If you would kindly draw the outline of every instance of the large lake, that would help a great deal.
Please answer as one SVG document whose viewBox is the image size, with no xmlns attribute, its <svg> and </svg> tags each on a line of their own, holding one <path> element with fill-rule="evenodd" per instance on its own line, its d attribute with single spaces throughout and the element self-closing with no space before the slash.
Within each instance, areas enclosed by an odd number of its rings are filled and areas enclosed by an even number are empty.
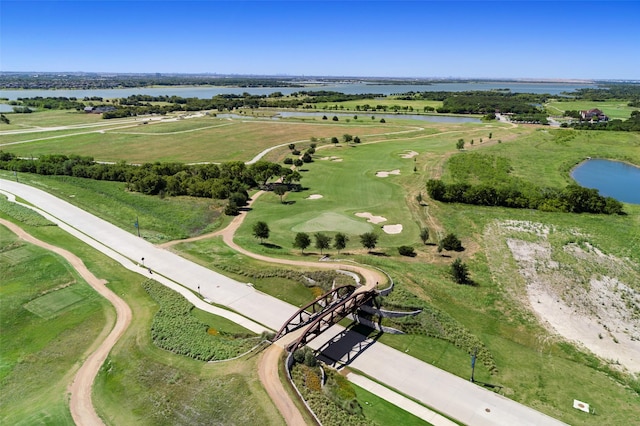
<svg viewBox="0 0 640 426">
<path fill-rule="evenodd" d="M 105 98 L 122 98 L 137 94 L 156 96 L 167 95 L 167 96 L 192 97 L 206 99 L 219 94 L 241 94 L 245 92 L 255 95 L 268 95 L 275 92 L 280 92 L 286 95 L 291 93 L 300 91 L 323 90 L 354 94 L 372 93 L 386 95 L 409 92 L 438 91 L 457 91 L 509 89 L 513 92 L 559 95 L 563 92 L 570 92 L 580 88 L 591 87 L 597 87 L 593 84 L 508 82 L 453 82 L 451 83 L 436 83 L 429 85 L 383 85 L 377 84 L 355 83 L 316 85 L 301 88 L 283 87 L 261 88 L 218 87 L 165 87 L 85 90 L 0 90 L 0 98 L 14 100 L 18 98 L 45 97 L 75 97 L 81 99 L 85 97 L 99 96 Z"/>
<path fill-rule="evenodd" d="M 609 196 L 626 203 L 640 204 L 640 168 L 626 163 L 600 159 L 593 159 L 584 162 L 574 169 L 571 174 L 572 178 L 584 187 L 598 189 L 601 195 L 605 196 Z"/>
</svg>

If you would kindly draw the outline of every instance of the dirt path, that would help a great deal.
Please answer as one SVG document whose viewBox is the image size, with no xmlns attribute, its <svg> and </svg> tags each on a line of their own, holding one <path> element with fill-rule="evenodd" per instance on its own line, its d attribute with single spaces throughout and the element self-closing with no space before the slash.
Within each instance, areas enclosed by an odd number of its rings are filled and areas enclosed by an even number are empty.
<svg viewBox="0 0 640 426">
<path fill-rule="evenodd" d="M 177 243 L 196 241 L 217 236 L 222 236 L 224 242 L 233 249 L 249 257 L 266 262 L 298 266 L 315 267 L 330 269 L 341 269 L 354 271 L 362 275 L 365 281 L 365 285 L 356 291 L 364 291 L 375 288 L 378 284 L 386 282 L 386 276 L 380 272 L 359 266 L 333 262 L 324 262 L 298 261 L 274 258 L 253 253 L 237 245 L 233 240 L 235 233 L 246 217 L 246 213 L 234 217 L 228 226 L 221 230 L 211 233 L 187 239 L 168 242 L 157 247 L 169 248 Z M 285 389 L 278 375 L 279 361 L 283 348 L 277 344 L 273 344 L 267 349 L 258 362 L 258 374 L 265 389 L 285 420 L 287 425 L 305 425 L 304 418 Z M 250 207 L 265 191 L 258 191 L 252 198 L 249 204 Z"/>
<path fill-rule="evenodd" d="M 96 412 L 92 404 L 91 395 L 93 382 L 101 366 L 112 348 L 127 328 L 131 320 L 132 314 L 130 309 L 125 302 L 105 286 L 106 281 L 98 278 L 89 271 L 80 258 L 66 250 L 49 244 L 35 238 L 13 223 L 0 219 L 0 224 L 4 225 L 23 240 L 53 252 L 65 258 L 89 285 L 115 306 L 117 318 L 113 328 L 107 337 L 94 352 L 90 354 L 77 372 L 75 377 L 68 389 L 70 396 L 70 409 L 75 425 L 82 425 L 95 426 L 104 424 Z"/>
<path fill-rule="evenodd" d="M 279 364 L 280 358 L 283 352 L 283 348 L 276 344 L 273 344 L 263 352 L 258 363 L 258 376 L 265 389 L 285 420 L 286 424 L 292 426 L 304 426 L 306 422 L 294 402 L 289 396 L 279 376 Z"/>
</svg>

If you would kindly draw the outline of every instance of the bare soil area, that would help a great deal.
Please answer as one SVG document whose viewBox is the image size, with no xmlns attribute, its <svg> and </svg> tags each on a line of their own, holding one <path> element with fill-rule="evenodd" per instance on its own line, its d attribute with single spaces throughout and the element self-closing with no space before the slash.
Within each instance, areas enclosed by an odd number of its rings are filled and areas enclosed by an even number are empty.
<svg viewBox="0 0 640 426">
<path fill-rule="evenodd" d="M 523 221 L 505 221 L 489 228 L 485 236 L 494 241 L 496 237 L 507 246 L 518 271 L 524 282 L 526 294 L 515 297 L 529 307 L 546 327 L 564 338 L 578 344 L 611 363 L 635 373 L 640 372 L 640 290 L 636 287 L 640 280 L 640 276 L 629 260 L 606 254 L 589 243 L 587 236 L 576 231 L 560 231 L 546 225 Z M 568 238 L 579 242 L 569 242 L 560 247 L 551 243 L 549 235 L 567 232 L 578 238 Z"/>
</svg>

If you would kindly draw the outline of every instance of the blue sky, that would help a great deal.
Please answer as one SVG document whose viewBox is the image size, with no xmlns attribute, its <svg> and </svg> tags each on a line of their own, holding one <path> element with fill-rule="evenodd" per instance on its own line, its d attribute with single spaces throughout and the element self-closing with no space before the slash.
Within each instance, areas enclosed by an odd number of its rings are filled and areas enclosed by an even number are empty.
<svg viewBox="0 0 640 426">
<path fill-rule="evenodd" d="M 626 79 L 640 79 L 640 1 L 568 1 L 564 2 L 432 1 L 138 1 L 62 1 L 0 0 L 0 71 L 68 71 L 192 73 L 409 77 Z"/>
</svg>

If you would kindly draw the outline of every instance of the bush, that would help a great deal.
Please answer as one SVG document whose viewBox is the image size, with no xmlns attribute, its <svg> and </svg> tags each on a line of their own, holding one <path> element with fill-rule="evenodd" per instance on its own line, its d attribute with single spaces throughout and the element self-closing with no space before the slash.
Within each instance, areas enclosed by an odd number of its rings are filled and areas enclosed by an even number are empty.
<svg viewBox="0 0 640 426">
<path fill-rule="evenodd" d="M 460 251 L 464 250 L 463 246 L 462 246 L 461 242 L 455 234 L 449 233 L 441 240 L 442 248 L 446 249 L 444 250 Z"/>
<path fill-rule="evenodd" d="M 466 264 L 462 262 L 458 257 L 451 265 L 450 273 L 452 278 L 456 283 L 461 284 L 469 284 L 471 283 L 468 272 L 468 268 Z"/>
<path fill-rule="evenodd" d="M 227 205 L 224 210 L 225 215 L 230 216 L 236 216 L 239 214 L 239 210 L 238 206 L 234 202 L 230 201 Z"/>
<path fill-rule="evenodd" d="M 405 245 L 398 247 L 398 251 L 400 255 L 405 256 L 411 257 L 415 257 L 416 255 L 414 248 L 410 246 L 403 246 Z"/>
</svg>

